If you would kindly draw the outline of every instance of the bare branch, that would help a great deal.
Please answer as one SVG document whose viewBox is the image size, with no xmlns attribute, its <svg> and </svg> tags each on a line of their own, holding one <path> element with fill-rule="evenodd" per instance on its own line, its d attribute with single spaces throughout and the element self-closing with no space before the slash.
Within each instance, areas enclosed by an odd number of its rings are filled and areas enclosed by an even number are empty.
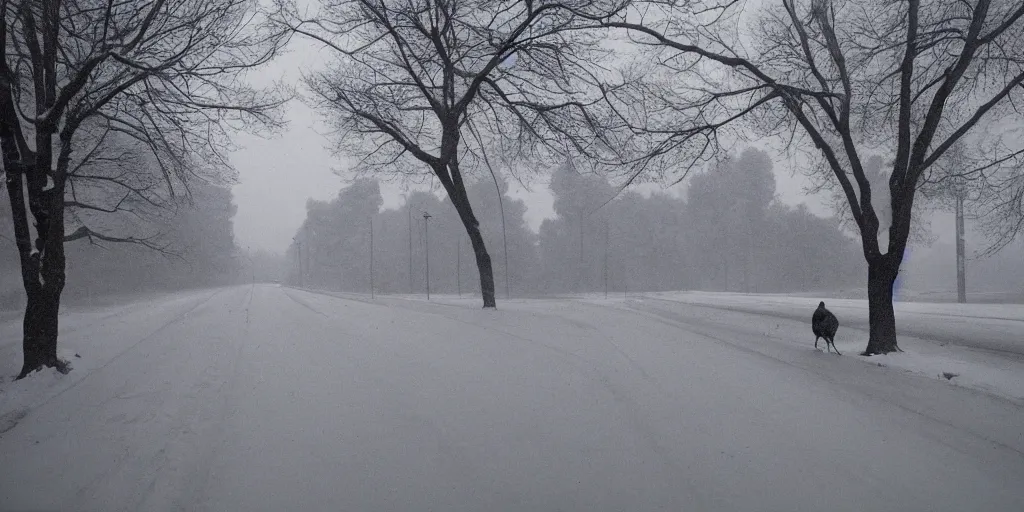
<svg viewBox="0 0 1024 512">
<path fill-rule="evenodd" d="M 73 232 L 64 237 L 64 243 L 84 239 L 88 239 L 91 243 L 97 240 L 114 243 L 138 245 L 155 251 L 166 256 L 176 258 L 182 261 L 186 261 L 181 255 L 174 251 L 169 249 L 167 244 L 162 244 L 155 242 L 156 235 L 144 238 L 110 236 L 93 230 L 86 226 L 81 226 Z"/>
</svg>

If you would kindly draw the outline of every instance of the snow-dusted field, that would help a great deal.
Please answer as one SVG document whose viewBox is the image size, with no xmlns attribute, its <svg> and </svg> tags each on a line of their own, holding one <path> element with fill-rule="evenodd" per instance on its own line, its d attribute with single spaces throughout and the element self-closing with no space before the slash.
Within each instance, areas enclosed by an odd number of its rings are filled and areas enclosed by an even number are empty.
<svg viewBox="0 0 1024 512">
<path fill-rule="evenodd" d="M 76 368 L 69 376 L 42 373 L 12 384 L 20 362 L 18 321 L 0 323 L 0 469 L 0 510 L 331 510 L 808 510 L 1024 511 L 1024 368 L 1012 350 L 978 350 L 928 339 L 900 338 L 907 354 L 868 358 L 856 356 L 866 338 L 853 319 L 855 305 L 829 304 L 844 322 L 836 342 L 844 357 L 813 350 L 805 305 L 799 301 L 757 314 L 745 312 L 756 299 L 731 310 L 684 303 L 678 296 L 639 299 L 519 300 L 500 302 L 498 311 L 483 311 L 476 300 L 337 297 L 270 285 L 258 285 L 166 295 L 124 306 L 69 311 L 63 318 L 62 345 Z M 960 316 L 925 307 L 920 313 L 946 332 L 964 322 L 1021 335 L 1005 324 L 1017 318 L 989 309 Z M 961 375 L 948 381 L 933 374 L 933 365 Z"/>
</svg>

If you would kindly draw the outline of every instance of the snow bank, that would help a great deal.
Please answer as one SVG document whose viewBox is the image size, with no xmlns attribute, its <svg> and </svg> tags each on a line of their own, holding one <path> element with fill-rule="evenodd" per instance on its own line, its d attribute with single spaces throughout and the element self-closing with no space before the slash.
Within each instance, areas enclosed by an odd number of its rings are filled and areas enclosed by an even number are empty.
<svg viewBox="0 0 1024 512">
<path fill-rule="evenodd" d="M 952 344 L 1005 353 L 1024 357 L 1024 304 L 956 304 L 913 302 L 899 302 L 894 305 L 898 335 L 916 337 L 944 344 Z M 797 320 L 807 320 L 821 299 L 816 297 L 798 297 L 774 295 L 698 292 L 645 293 L 645 297 L 766 315 Z M 841 326 L 866 329 L 868 325 L 868 306 L 866 300 L 844 299 L 824 299 L 828 308 L 839 317 Z"/>
<path fill-rule="evenodd" d="M 195 306 L 197 297 L 208 298 L 213 292 L 205 291 L 198 294 L 191 292 L 155 295 L 133 303 L 101 307 L 78 307 L 66 308 L 61 312 L 58 357 L 70 363 L 73 370 L 66 376 L 52 369 L 37 371 L 20 380 L 14 380 L 22 365 L 21 339 L 22 329 L 20 317 L 0 323 L 0 339 L 7 342 L 0 345 L 0 436 L 11 429 L 33 409 L 42 406 L 76 384 L 90 373 L 102 367 Z"/>
<path fill-rule="evenodd" d="M 847 356 L 853 356 L 870 364 L 887 366 L 1000 396 L 1024 405 L 1024 306 L 1007 304 L 896 303 L 895 307 L 900 346 L 905 352 L 864 358 L 858 354 L 866 347 L 868 335 L 867 302 L 862 300 L 826 299 L 826 304 L 841 320 L 836 346 Z M 779 342 L 802 347 L 813 346 L 813 337 L 810 333 L 810 316 L 820 299 L 772 295 L 700 292 L 650 293 L 634 303 L 674 303 L 718 309 L 747 315 L 735 320 L 761 330 Z M 953 374 L 951 379 L 942 374 Z"/>
</svg>

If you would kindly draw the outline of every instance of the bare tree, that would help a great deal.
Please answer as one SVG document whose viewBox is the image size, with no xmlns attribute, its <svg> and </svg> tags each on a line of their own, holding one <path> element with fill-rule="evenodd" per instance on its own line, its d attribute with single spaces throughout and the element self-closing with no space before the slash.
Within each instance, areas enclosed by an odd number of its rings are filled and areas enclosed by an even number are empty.
<svg viewBox="0 0 1024 512">
<path fill-rule="evenodd" d="M 595 21 L 601 27 L 622 29 L 652 51 L 648 54 L 659 66 L 652 79 L 663 78 L 656 94 L 643 97 L 645 110 L 659 115 L 637 121 L 623 108 L 619 109 L 634 127 L 661 136 L 660 155 L 694 147 L 698 155 L 714 147 L 719 133 L 745 119 L 742 129 L 785 138 L 795 148 L 805 148 L 828 172 L 844 196 L 860 232 L 863 255 L 867 263 L 870 334 L 865 355 L 899 351 L 891 296 L 910 233 L 918 181 L 953 145 L 977 128 L 999 126 L 1003 120 L 1019 120 L 1024 78 L 1024 3 L 995 0 L 910 0 L 906 1 L 780 0 L 757 10 L 738 0 L 704 1 L 639 1 L 629 12 Z M 892 218 L 884 248 L 879 241 L 879 219 L 872 201 L 872 187 L 863 165 L 867 153 L 894 155 L 888 181 Z M 1018 150 L 989 156 L 992 162 L 1021 157 Z"/>
<path fill-rule="evenodd" d="M 580 14 L 608 15 L 622 8 L 623 1 L 582 0 L 559 2 L 456 0 L 325 0 L 318 15 L 304 16 L 293 1 L 280 0 L 275 17 L 288 32 L 313 39 L 337 57 L 328 69 L 305 78 L 315 103 L 334 125 L 338 149 L 360 156 L 363 168 L 406 173 L 425 164 L 446 190 L 470 238 L 480 276 L 484 307 L 495 307 L 492 264 L 467 194 L 463 176 L 474 168 L 492 168 L 502 160 L 568 147 L 585 148 L 599 145 L 579 127 L 600 125 L 587 118 L 585 103 L 597 100 L 574 97 L 574 79 L 594 76 L 594 65 L 602 52 L 597 35 L 580 31 Z"/>
<path fill-rule="evenodd" d="M 1000 137 L 990 138 L 980 135 L 969 142 L 959 141 L 922 176 L 918 188 L 928 208 L 954 212 L 956 249 L 958 302 L 967 302 L 966 287 L 966 266 L 968 258 L 966 247 L 966 229 L 968 220 L 986 244 L 975 251 L 974 258 L 990 257 L 1012 243 L 1024 228 L 1024 158 Z M 1001 154 L 1007 157 L 993 160 L 992 156 Z"/>
<path fill-rule="evenodd" d="M 990 242 L 989 246 L 982 252 L 982 256 L 989 256 L 1009 245 L 1024 233 L 1024 173 L 1019 165 L 1013 173 L 1001 173 L 988 181 L 989 187 L 995 190 L 994 196 L 975 209 L 974 216 L 980 219 L 980 227 Z"/>
<path fill-rule="evenodd" d="M 83 238 L 148 245 L 149 239 L 103 233 L 79 216 L 71 219 L 79 225 L 71 234 L 66 233 L 67 211 L 115 212 L 125 210 L 129 200 L 146 201 L 155 180 L 132 180 L 120 174 L 91 173 L 88 164 L 112 159 L 125 163 L 109 133 L 116 133 L 145 149 L 168 194 L 174 194 L 173 183 L 186 183 L 189 174 L 227 168 L 228 129 L 276 125 L 273 113 L 280 102 L 275 95 L 247 88 L 240 80 L 241 73 L 272 58 L 279 42 L 252 29 L 255 0 L 120 1 L 100 0 L 0 0 L 0 37 L 4 58 L 0 68 L 0 140 L 27 303 L 24 322 L 24 364 L 19 378 L 41 367 L 70 368 L 56 357 L 59 302 L 65 281 L 64 242 Z M 111 205 L 87 201 L 69 183 L 104 182 L 125 194 Z M 131 167 L 137 172 L 153 172 L 144 167 Z"/>
<path fill-rule="evenodd" d="M 966 265 L 967 261 L 965 223 L 967 219 L 973 217 L 972 212 L 983 208 L 984 204 L 995 200 L 998 191 L 991 188 L 987 178 L 990 159 L 989 155 L 981 153 L 981 146 L 976 151 L 968 149 L 965 141 L 958 141 L 930 168 L 921 177 L 917 185 L 922 201 L 921 207 L 938 211 L 954 211 L 957 285 L 957 302 L 967 303 L 966 284 Z M 993 245 L 998 244 L 999 240 L 994 240 Z M 981 164 L 980 168 L 974 164 Z"/>
<path fill-rule="evenodd" d="M 989 257 L 1008 246 L 1024 232 L 1024 155 L 1017 151 L 1006 151 L 1013 146 L 1006 143 L 1004 139 L 1011 139 L 1020 148 L 1020 129 L 1010 136 L 989 140 L 984 138 L 969 145 L 954 146 L 937 164 L 941 169 L 938 178 L 927 177 L 922 186 L 922 192 L 940 207 L 956 210 L 958 202 L 962 202 L 962 216 L 971 221 L 985 239 L 985 245 L 977 253 L 977 257 Z M 992 155 L 1001 155 L 1005 158 L 992 159 Z"/>
</svg>

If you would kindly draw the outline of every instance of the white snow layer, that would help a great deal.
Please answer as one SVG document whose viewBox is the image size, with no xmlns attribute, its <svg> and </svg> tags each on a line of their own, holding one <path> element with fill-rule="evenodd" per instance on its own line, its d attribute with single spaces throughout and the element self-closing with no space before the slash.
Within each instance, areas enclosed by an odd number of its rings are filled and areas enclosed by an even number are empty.
<svg viewBox="0 0 1024 512">
<path fill-rule="evenodd" d="M 1024 414 L 1019 401 L 1020 361 L 1008 352 L 979 351 L 901 337 L 906 354 L 869 359 L 856 356 L 866 338 L 854 328 L 841 327 L 837 345 L 844 357 L 813 350 L 809 321 L 696 306 L 673 300 L 527 300 L 499 302 L 499 310 L 481 310 L 477 300 L 442 298 L 431 303 L 397 298 L 335 297 L 266 284 L 160 296 L 125 306 L 71 311 L 62 316 L 61 344 L 76 369 L 67 376 L 45 371 L 11 383 L 20 363 L 18 320 L 0 323 L 0 376 L 0 510 L 245 510 L 536 510 L 1015 511 L 1024 510 Z M 899 371 L 897 361 L 933 361 L 932 356 L 966 364 L 951 381 Z M 1005 370 L 1007 381 L 986 392 L 964 386 L 971 370 L 985 366 Z M 974 312 L 971 322 L 991 322 L 1006 315 Z M 810 315 L 806 300 L 793 303 L 793 314 Z M 943 312 L 931 321 L 953 325 L 957 317 Z M 837 300 L 834 309 L 842 323 L 847 312 Z"/>
</svg>

